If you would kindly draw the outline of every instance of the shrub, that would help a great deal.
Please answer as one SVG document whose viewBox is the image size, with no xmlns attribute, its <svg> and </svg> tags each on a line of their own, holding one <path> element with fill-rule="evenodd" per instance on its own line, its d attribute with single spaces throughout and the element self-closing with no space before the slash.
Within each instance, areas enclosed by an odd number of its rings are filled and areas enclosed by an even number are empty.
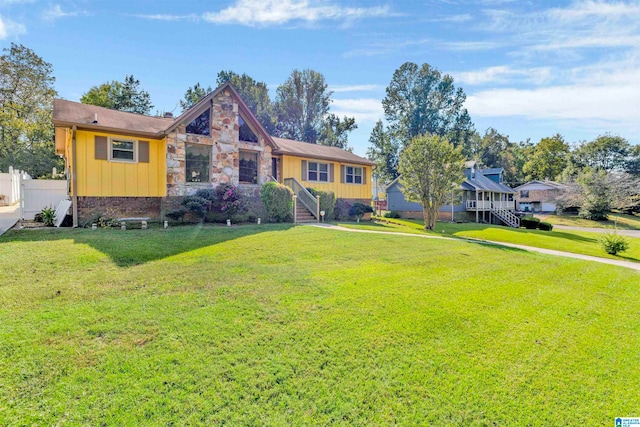
<svg viewBox="0 0 640 427">
<path fill-rule="evenodd" d="M 39 212 L 34 215 L 34 222 L 41 223 L 45 222 L 44 221 L 42 212 Z"/>
<path fill-rule="evenodd" d="M 50 206 L 51 207 L 46 207 L 41 210 L 40 212 L 41 218 L 42 216 L 42 221 L 45 226 L 50 227 L 54 226 L 55 221 L 56 217 L 56 213 L 54 208 Z"/>
<path fill-rule="evenodd" d="M 260 196 L 270 221 L 277 222 L 283 222 L 292 220 L 293 204 L 293 191 L 287 186 L 274 182 L 267 182 L 261 187 Z"/>
<path fill-rule="evenodd" d="M 386 211 L 383 216 L 386 218 L 401 218 L 401 214 L 399 212 L 395 211 Z"/>
<path fill-rule="evenodd" d="M 373 208 L 369 205 L 362 204 L 362 203 L 357 202 L 353 204 L 349 210 L 349 216 L 354 216 L 357 218 L 358 222 L 362 216 L 366 213 L 371 213 L 373 212 Z"/>
<path fill-rule="evenodd" d="M 246 199 L 240 192 L 237 187 L 230 184 L 221 184 L 213 190 L 214 196 L 213 209 L 223 213 L 226 217 L 226 219 L 233 219 L 247 212 L 248 208 Z"/>
<path fill-rule="evenodd" d="M 538 218 L 530 217 L 525 217 L 521 219 L 521 227 L 525 227 L 527 229 L 537 229 L 540 221 Z"/>
<path fill-rule="evenodd" d="M 204 218 L 208 210 L 210 204 L 208 200 L 199 196 L 193 195 L 189 195 L 184 197 L 181 203 L 186 209 L 196 217 L 200 219 Z"/>
<path fill-rule="evenodd" d="M 334 218 L 337 220 L 345 220 L 349 219 L 349 211 L 353 205 L 348 201 L 339 197 L 336 201 L 334 209 Z"/>
<path fill-rule="evenodd" d="M 184 221 L 184 217 L 187 213 L 187 209 L 183 208 L 178 208 L 170 211 L 166 213 L 166 217 L 167 217 L 174 221 L 178 221 L 182 222 Z"/>
<path fill-rule="evenodd" d="M 546 231 L 552 231 L 553 227 L 553 225 L 547 222 L 540 222 L 537 227 L 539 230 Z"/>
<path fill-rule="evenodd" d="M 103 228 L 116 227 L 120 225 L 117 220 L 113 218 L 109 212 L 105 213 L 99 212 L 94 212 L 82 226 L 86 228 L 91 226 L 95 223 L 99 227 Z"/>
<path fill-rule="evenodd" d="M 333 192 L 326 192 L 318 190 L 311 188 L 307 188 L 308 191 L 315 196 L 320 196 L 320 210 L 325 212 L 325 218 L 330 220 L 334 218 L 334 214 L 336 201 L 335 196 Z"/>
<path fill-rule="evenodd" d="M 612 232 L 608 232 L 603 234 L 600 240 L 600 243 L 605 252 L 612 255 L 617 255 L 618 253 L 626 251 L 629 247 L 629 241 L 625 237 L 620 235 L 616 231 Z"/>
</svg>

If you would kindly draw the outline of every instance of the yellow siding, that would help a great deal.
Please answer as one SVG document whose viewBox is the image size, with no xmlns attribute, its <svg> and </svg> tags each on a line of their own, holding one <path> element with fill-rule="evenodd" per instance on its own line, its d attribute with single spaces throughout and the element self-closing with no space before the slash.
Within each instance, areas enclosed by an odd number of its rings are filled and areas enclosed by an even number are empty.
<svg viewBox="0 0 640 427">
<path fill-rule="evenodd" d="M 159 197 L 166 196 L 166 144 L 164 139 L 158 140 L 137 137 L 133 139 L 149 141 L 149 163 L 129 163 L 95 159 L 95 136 L 117 137 L 132 139 L 131 135 L 111 134 L 78 130 L 76 134 L 77 180 L 78 196 L 111 197 Z"/>
<path fill-rule="evenodd" d="M 296 178 L 303 186 L 314 188 L 321 191 L 330 191 L 334 193 L 337 198 L 360 199 L 372 199 L 371 172 L 371 166 L 346 163 L 333 162 L 325 160 L 321 160 L 310 158 L 303 158 L 283 155 L 281 161 L 282 178 Z M 302 160 L 313 162 L 329 163 L 334 165 L 334 182 L 327 183 L 323 183 L 312 181 L 302 181 Z M 340 182 L 340 169 L 341 165 L 345 165 L 361 167 L 365 170 L 366 178 L 365 184 L 349 184 Z"/>
</svg>

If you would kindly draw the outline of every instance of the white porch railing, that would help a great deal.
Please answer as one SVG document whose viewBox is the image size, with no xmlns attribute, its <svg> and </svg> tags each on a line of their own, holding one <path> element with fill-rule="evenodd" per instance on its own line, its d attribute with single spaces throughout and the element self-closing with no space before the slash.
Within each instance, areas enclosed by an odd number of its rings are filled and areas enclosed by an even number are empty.
<svg viewBox="0 0 640 427">
<path fill-rule="evenodd" d="M 489 210 L 493 209 L 510 210 L 515 210 L 515 201 L 500 201 L 478 200 L 479 201 L 471 200 L 467 200 L 466 205 L 466 210 L 474 211 L 477 210 Z"/>
</svg>

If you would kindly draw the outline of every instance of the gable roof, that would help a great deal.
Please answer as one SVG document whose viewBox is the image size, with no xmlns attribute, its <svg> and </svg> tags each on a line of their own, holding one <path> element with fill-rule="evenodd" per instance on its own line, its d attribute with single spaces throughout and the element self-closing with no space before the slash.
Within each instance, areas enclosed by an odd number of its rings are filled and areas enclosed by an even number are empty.
<svg viewBox="0 0 640 427">
<path fill-rule="evenodd" d="M 300 157 L 308 157 L 327 160 L 336 160 L 345 163 L 350 163 L 368 165 L 374 165 L 375 163 L 368 159 L 361 157 L 350 152 L 337 147 L 327 146 L 274 137 L 272 138 L 277 147 L 273 154 L 279 154 Z"/>
<path fill-rule="evenodd" d="M 486 169 L 480 169 L 480 172 L 484 175 L 491 175 L 500 174 L 504 172 L 504 169 L 502 168 L 488 168 Z"/>
<path fill-rule="evenodd" d="M 542 180 L 534 180 L 532 181 L 531 181 L 514 188 L 514 190 L 519 190 L 529 185 L 534 184 L 546 185 L 547 186 L 551 188 L 549 189 L 563 189 L 567 187 L 564 184 L 558 183 L 554 181 Z"/>
<path fill-rule="evenodd" d="M 159 138 L 164 137 L 164 130 L 175 121 L 171 118 L 155 117 L 115 110 L 97 106 L 59 99 L 55 99 L 53 107 L 53 123 L 57 126 L 71 126 L 75 125 L 80 128 L 101 131 L 117 132 Z M 97 114 L 97 123 L 94 122 Z"/>
</svg>

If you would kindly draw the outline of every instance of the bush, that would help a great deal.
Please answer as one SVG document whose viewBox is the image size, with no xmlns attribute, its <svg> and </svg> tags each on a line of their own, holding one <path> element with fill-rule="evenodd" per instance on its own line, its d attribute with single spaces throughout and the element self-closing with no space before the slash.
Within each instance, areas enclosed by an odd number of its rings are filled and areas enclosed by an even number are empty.
<svg viewBox="0 0 640 427">
<path fill-rule="evenodd" d="M 600 243 L 605 252 L 612 255 L 617 255 L 618 253 L 626 251 L 629 247 L 629 241 L 625 237 L 620 235 L 616 232 L 608 232 L 603 234 L 600 240 Z"/>
<path fill-rule="evenodd" d="M 547 222 L 540 222 L 537 227 L 539 230 L 546 231 L 552 231 L 553 227 L 553 225 Z"/>
<path fill-rule="evenodd" d="M 355 202 L 351 207 L 348 212 L 350 217 L 351 216 L 355 216 L 358 220 L 359 221 L 362 216 L 366 213 L 371 213 L 373 212 L 373 208 L 369 205 L 361 204 L 363 203 Z"/>
<path fill-rule="evenodd" d="M 399 212 L 395 211 L 386 211 L 383 216 L 386 218 L 401 218 L 401 214 Z"/>
<path fill-rule="evenodd" d="M 338 198 L 336 201 L 334 209 L 334 216 L 335 220 L 349 220 L 349 210 L 351 209 L 352 205 L 350 202 L 344 199 Z"/>
<path fill-rule="evenodd" d="M 111 216 L 114 212 L 101 213 L 103 212 L 94 212 L 89 218 L 82 226 L 86 228 L 91 226 L 95 223 L 99 227 L 103 228 L 116 227 L 120 225 L 116 219 Z"/>
<path fill-rule="evenodd" d="M 208 200 L 202 197 L 194 195 L 189 195 L 184 197 L 181 203 L 188 211 L 196 217 L 200 219 L 204 218 L 209 208 L 210 204 Z"/>
<path fill-rule="evenodd" d="M 260 197 L 267 213 L 270 222 L 283 222 L 292 220 L 293 212 L 293 191 L 287 186 L 274 182 L 266 182 L 261 188 Z"/>
<path fill-rule="evenodd" d="M 318 190 L 311 188 L 306 188 L 310 193 L 315 196 L 320 196 L 320 210 L 325 212 L 324 218 L 330 220 L 334 218 L 334 214 L 336 201 L 335 196 L 333 192 L 326 192 Z"/>
<path fill-rule="evenodd" d="M 227 219 L 233 219 L 247 212 L 248 208 L 246 199 L 238 190 L 235 186 L 228 184 L 219 184 L 213 191 L 214 196 L 213 209 L 218 211 L 225 215 Z"/>
<path fill-rule="evenodd" d="M 50 206 L 51 207 L 46 207 L 42 209 L 39 213 L 42 219 L 42 222 L 45 226 L 50 227 L 54 226 L 55 221 L 56 217 L 56 213 L 54 208 Z"/>
<path fill-rule="evenodd" d="M 34 222 L 41 223 L 45 222 L 44 221 L 42 212 L 39 212 L 34 215 Z"/>
<path fill-rule="evenodd" d="M 527 229 L 531 229 L 533 230 L 538 228 L 538 223 L 539 225 L 540 221 L 538 218 L 530 217 L 526 217 L 522 218 L 520 223 L 521 227 L 525 227 Z"/>
<path fill-rule="evenodd" d="M 183 208 L 177 208 L 166 213 L 166 217 L 167 217 L 174 221 L 178 221 L 182 222 L 184 221 L 184 217 L 187 213 L 187 209 Z"/>
</svg>

